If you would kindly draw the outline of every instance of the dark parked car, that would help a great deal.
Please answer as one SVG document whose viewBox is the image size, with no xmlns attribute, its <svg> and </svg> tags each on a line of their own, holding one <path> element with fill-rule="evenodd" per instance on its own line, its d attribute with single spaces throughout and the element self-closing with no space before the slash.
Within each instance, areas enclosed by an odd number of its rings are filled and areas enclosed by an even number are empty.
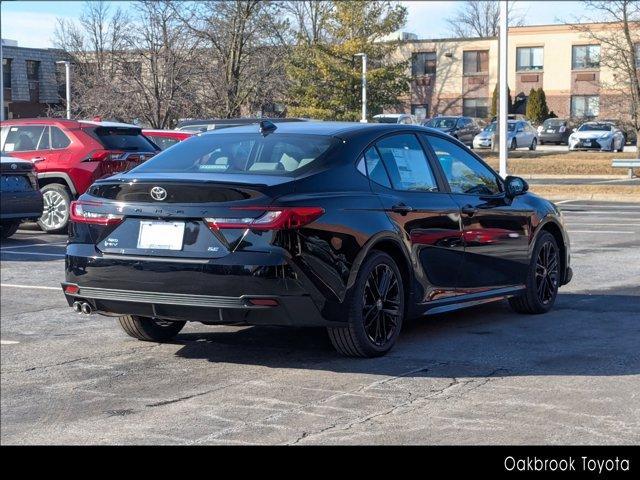
<svg viewBox="0 0 640 480">
<path fill-rule="evenodd" d="M 543 313 L 553 306 L 559 287 L 571 279 L 569 243 L 560 212 L 552 203 L 529 192 L 525 181 L 513 176 L 504 180 L 460 142 L 439 131 L 414 125 L 317 122 L 274 124 L 267 122 L 218 132 L 208 132 L 181 142 L 127 173 L 98 181 L 72 207 L 72 220 L 66 258 L 66 280 L 62 286 L 68 302 L 77 311 L 117 316 L 126 333 L 141 340 L 162 341 L 174 337 L 187 321 L 326 327 L 336 349 L 345 355 L 370 357 L 385 354 L 395 343 L 405 319 L 429 313 L 439 313 L 507 298 L 516 312 Z"/>
<path fill-rule="evenodd" d="M 442 117 L 435 117 L 424 123 L 425 126 L 437 129 L 452 136 L 468 146 L 472 146 L 474 137 L 481 131 L 481 128 L 472 117 L 440 116 Z"/>
<path fill-rule="evenodd" d="M 22 221 L 38 219 L 42 215 L 43 207 L 43 197 L 39 190 L 33 162 L 10 157 L 1 156 L 0 162 L 0 237 L 4 239 L 14 235 Z"/>
<path fill-rule="evenodd" d="M 538 144 L 542 145 L 546 143 L 564 144 L 567 145 L 569 136 L 573 133 L 573 127 L 568 119 L 550 118 L 544 121 L 543 124 L 538 127 L 537 132 Z"/>
</svg>

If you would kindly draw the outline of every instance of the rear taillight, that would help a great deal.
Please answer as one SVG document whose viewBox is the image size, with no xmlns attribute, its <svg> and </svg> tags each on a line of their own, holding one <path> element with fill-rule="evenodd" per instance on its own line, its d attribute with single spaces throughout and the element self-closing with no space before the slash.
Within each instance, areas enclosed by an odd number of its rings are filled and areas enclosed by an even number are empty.
<svg viewBox="0 0 640 480">
<path fill-rule="evenodd" d="M 95 150 L 91 152 L 88 156 L 86 161 L 97 161 L 114 160 L 118 160 L 122 157 L 123 153 L 122 151 L 118 151 L 110 150 L 98 149 L 100 150 Z"/>
<path fill-rule="evenodd" d="M 255 230 L 268 230 L 293 229 L 301 227 L 312 222 L 318 218 L 324 213 L 324 209 L 317 207 L 236 207 L 231 210 L 256 211 L 264 211 L 265 213 L 258 217 L 253 217 L 249 216 L 243 217 L 213 217 L 205 218 L 205 221 L 210 228 L 215 229 L 243 229 L 247 228 Z"/>
<path fill-rule="evenodd" d="M 71 222 L 80 223 L 102 225 L 104 226 L 118 224 L 123 220 L 124 215 L 105 213 L 99 213 L 91 210 L 102 205 L 100 202 L 80 201 L 73 201 L 71 204 L 71 213 L 70 218 Z"/>
</svg>

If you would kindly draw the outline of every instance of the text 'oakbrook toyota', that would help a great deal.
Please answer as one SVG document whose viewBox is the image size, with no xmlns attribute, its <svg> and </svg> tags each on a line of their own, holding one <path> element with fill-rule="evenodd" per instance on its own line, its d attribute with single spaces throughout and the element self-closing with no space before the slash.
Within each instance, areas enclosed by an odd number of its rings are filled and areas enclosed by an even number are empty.
<svg viewBox="0 0 640 480">
<path fill-rule="evenodd" d="M 512 307 L 520 313 L 544 313 L 553 306 L 559 287 L 571 280 L 569 242 L 559 210 L 551 203 L 529 192 L 525 180 L 510 176 L 504 180 L 458 140 L 436 130 L 414 125 L 316 122 L 276 124 L 266 122 L 206 133 L 182 141 L 130 171 L 97 181 L 71 207 L 71 223 L 63 291 L 75 311 L 115 316 L 128 334 L 141 340 L 162 341 L 176 336 L 187 320 L 211 324 L 243 323 L 254 325 L 325 326 L 336 349 L 344 355 L 370 357 L 387 353 L 395 343 L 406 319 L 508 298 Z"/>
</svg>

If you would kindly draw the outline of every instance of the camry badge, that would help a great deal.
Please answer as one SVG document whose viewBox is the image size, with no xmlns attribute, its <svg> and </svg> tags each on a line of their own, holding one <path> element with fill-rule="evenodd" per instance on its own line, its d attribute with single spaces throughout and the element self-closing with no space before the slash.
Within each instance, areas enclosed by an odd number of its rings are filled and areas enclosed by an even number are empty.
<svg viewBox="0 0 640 480">
<path fill-rule="evenodd" d="M 157 186 L 155 186 L 151 189 L 150 194 L 151 196 L 154 200 L 161 201 L 165 200 L 167 196 L 167 192 L 164 188 Z"/>
</svg>

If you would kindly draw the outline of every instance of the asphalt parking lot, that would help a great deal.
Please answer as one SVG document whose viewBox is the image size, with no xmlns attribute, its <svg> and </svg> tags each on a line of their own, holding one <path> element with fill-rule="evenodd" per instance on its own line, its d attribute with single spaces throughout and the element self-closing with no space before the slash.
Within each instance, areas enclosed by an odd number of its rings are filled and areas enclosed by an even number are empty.
<svg viewBox="0 0 640 480">
<path fill-rule="evenodd" d="M 25 229 L 1 244 L 1 444 L 150 444 L 155 443 L 188 444 L 362 444 L 639 444 L 640 436 L 640 204 L 562 202 L 572 241 L 574 280 L 562 289 L 554 311 L 542 316 L 517 316 L 503 303 L 422 319 L 406 326 L 395 349 L 383 359 L 343 359 L 334 352 L 323 330 L 188 325 L 172 344 L 140 343 L 126 336 L 111 318 L 75 314 L 67 305 L 58 285 L 63 276 L 65 237 Z"/>
</svg>

